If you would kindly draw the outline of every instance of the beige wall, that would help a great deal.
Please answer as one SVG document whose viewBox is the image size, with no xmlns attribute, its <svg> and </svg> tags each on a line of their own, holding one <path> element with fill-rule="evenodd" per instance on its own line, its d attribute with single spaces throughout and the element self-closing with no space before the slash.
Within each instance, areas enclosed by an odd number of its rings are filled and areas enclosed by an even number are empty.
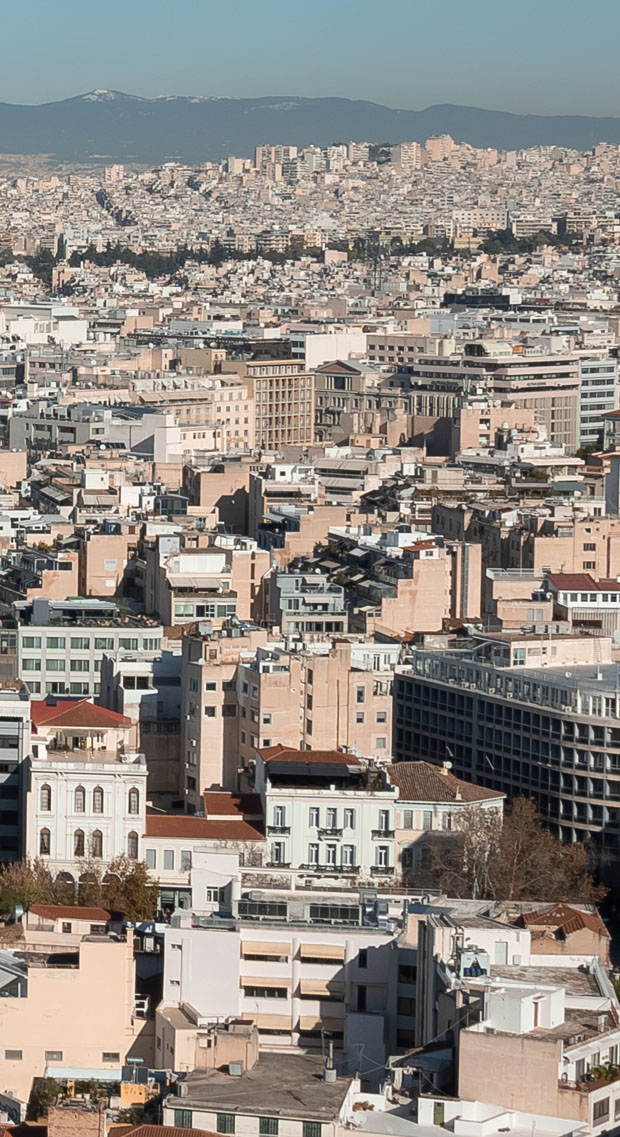
<svg viewBox="0 0 620 1137">
<path fill-rule="evenodd" d="M 133 935 L 129 930 L 126 942 L 82 942 L 79 946 L 79 969 L 30 967 L 28 973 L 28 993 L 26 998 L 8 998 L 0 1000 L 0 1031 L 3 1041 L 2 1056 L 6 1049 L 23 1051 L 21 1061 L 0 1060 L 0 1087 L 13 1090 L 21 1100 L 27 1101 L 33 1078 L 44 1076 L 46 1065 L 51 1064 L 97 1069 L 116 1068 L 117 1062 L 103 1064 L 102 1052 L 119 1052 L 121 1065 L 129 1053 L 143 1057 L 148 1064 L 154 1060 L 148 1049 L 143 1055 L 140 1037 L 148 1023 L 133 1018 L 135 967 L 133 956 Z M 62 1062 L 46 1064 L 45 1051 L 62 1051 Z"/>
<path fill-rule="evenodd" d="M 0 452 L 0 484 L 4 489 L 15 487 L 18 482 L 23 480 L 27 475 L 27 452 L 19 450 L 6 450 L 2 449 Z"/>
</svg>

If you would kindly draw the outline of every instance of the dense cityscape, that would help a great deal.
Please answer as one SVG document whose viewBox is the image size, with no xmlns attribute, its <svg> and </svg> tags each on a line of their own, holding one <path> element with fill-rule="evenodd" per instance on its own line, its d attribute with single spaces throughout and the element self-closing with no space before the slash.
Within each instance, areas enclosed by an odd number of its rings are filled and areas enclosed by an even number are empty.
<svg viewBox="0 0 620 1137">
<path fill-rule="evenodd" d="M 620 144 L 483 148 L 447 135 L 378 142 L 374 136 L 319 146 L 257 140 L 252 152 L 204 162 L 61 161 L 49 153 L 0 156 L 0 1137 L 172 1137 L 202 1133 L 257 1137 L 495 1137 L 593 1137 L 620 1132 Z M 104 104 L 116 94 L 99 88 L 82 98 Z"/>
</svg>

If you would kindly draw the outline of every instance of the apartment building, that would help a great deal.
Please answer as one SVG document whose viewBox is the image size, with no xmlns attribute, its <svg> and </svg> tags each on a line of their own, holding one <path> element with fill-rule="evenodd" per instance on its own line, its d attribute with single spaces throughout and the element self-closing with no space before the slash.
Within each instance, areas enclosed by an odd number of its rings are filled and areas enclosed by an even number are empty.
<svg viewBox="0 0 620 1137">
<path fill-rule="evenodd" d="M 618 361 L 609 357 L 599 359 L 581 359 L 579 363 L 580 389 L 579 422 L 579 446 L 602 445 L 606 415 L 618 408 Z"/>
<path fill-rule="evenodd" d="M 180 535 L 160 535 L 143 542 L 138 567 L 146 611 L 158 614 L 164 625 L 169 626 L 207 620 L 216 628 L 232 617 L 248 620 L 259 614 L 262 605 L 261 596 L 262 580 L 270 565 L 269 553 L 258 549 L 255 541 L 246 537 L 219 534 L 211 538 L 199 539 L 193 548 Z"/>
<path fill-rule="evenodd" d="M 268 867 L 339 877 L 350 875 L 368 880 L 389 877 L 394 874 L 395 802 L 398 794 L 380 767 L 342 751 L 298 750 L 277 743 L 270 747 L 257 750 L 254 786 L 263 803 L 267 835 L 270 845 Z"/>
<path fill-rule="evenodd" d="M 398 795 L 396 814 L 396 861 L 403 875 L 414 874 L 408 879 L 423 880 L 420 874 L 429 864 L 433 850 L 440 854 L 442 841 L 449 840 L 473 814 L 480 810 L 489 811 L 501 825 L 505 794 L 466 782 L 452 774 L 452 763 L 448 760 L 439 765 L 422 762 L 401 761 L 388 766 L 388 775 L 391 783 L 397 787 Z"/>
<path fill-rule="evenodd" d="M 0 1018 L 3 1042 L 0 1058 L 1 1086 L 26 1107 L 34 1078 L 66 1077 L 66 1071 L 87 1071 L 89 1079 L 119 1078 L 128 1055 L 152 1064 L 152 1038 L 136 995 L 136 970 L 132 930 L 128 928 L 123 940 L 116 935 L 55 933 L 54 912 L 36 930 L 26 930 L 19 948 L 4 948 L 0 954 L 0 981 L 5 997 L 0 1000 Z M 73 928 L 73 919 L 85 920 L 107 929 L 102 910 L 68 908 L 58 914 Z"/>
<path fill-rule="evenodd" d="M 410 999 L 415 972 L 415 949 L 397 939 L 404 918 L 401 898 L 345 890 L 304 894 L 283 889 L 249 893 L 240 886 L 232 854 L 212 852 L 195 856 L 192 871 L 192 909 L 175 913 L 164 935 L 164 995 L 156 1016 L 156 1054 L 178 1070 L 194 1064 L 195 1043 L 202 1024 L 234 1018 L 257 1024 L 262 1052 L 320 1051 L 324 1033 L 372 1086 L 387 1055 L 406 1048 L 412 1038 L 410 1005 L 398 1000 Z M 195 957 L 211 959 L 209 969 L 191 966 Z"/>
<path fill-rule="evenodd" d="M 17 621 L 17 672 L 33 695 L 72 696 L 90 697 L 99 695 L 101 684 L 101 668 L 104 654 L 140 655 L 155 656 L 161 653 L 162 628 L 153 617 L 123 614 L 114 602 L 90 598 L 53 601 L 38 597 L 15 605 Z"/>
<path fill-rule="evenodd" d="M 620 739 L 616 665 L 611 662 L 610 639 L 546 633 L 541 634 L 507 633 L 474 639 L 463 648 L 440 651 L 415 651 L 412 666 L 398 670 L 395 685 L 395 725 L 394 752 L 397 760 L 421 759 L 437 763 L 450 759 L 457 776 L 510 795 L 533 797 L 547 824 L 565 841 L 593 841 L 613 860 L 620 849 L 620 761 L 617 751 Z"/>
<path fill-rule="evenodd" d="M 294 444 L 311 444 L 314 440 L 314 416 L 315 412 L 314 375 L 304 370 L 303 362 L 288 360 L 261 360 L 256 362 L 238 363 L 234 361 L 227 361 L 222 364 L 222 372 L 233 371 L 245 377 L 254 398 L 255 445 L 258 449 L 264 451 L 278 451 L 284 446 Z"/>
<path fill-rule="evenodd" d="M 348 622 L 343 589 L 340 585 L 334 584 L 320 570 L 316 573 L 309 573 L 273 571 L 269 578 L 269 615 L 273 624 L 278 626 L 283 636 L 313 637 L 319 635 L 342 633 L 347 631 Z"/>
</svg>

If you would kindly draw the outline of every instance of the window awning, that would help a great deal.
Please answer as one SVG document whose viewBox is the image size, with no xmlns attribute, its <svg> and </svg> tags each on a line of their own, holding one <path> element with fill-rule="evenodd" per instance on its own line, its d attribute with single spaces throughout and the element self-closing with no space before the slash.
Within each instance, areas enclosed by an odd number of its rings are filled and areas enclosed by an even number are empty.
<svg viewBox="0 0 620 1137">
<path fill-rule="evenodd" d="M 344 998 L 345 984 L 341 981 L 320 980 L 312 979 L 302 979 L 300 983 L 300 991 L 302 995 L 307 996 Z"/>
<path fill-rule="evenodd" d="M 291 1033 L 291 1020 L 288 1015 L 254 1014 L 243 1014 L 243 1021 L 254 1022 L 260 1031 L 262 1029 L 276 1030 L 281 1029 L 282 1033 Z"/>
<path fill-rule="evenodd" d="M 290 980 L 287 976 L 281 979 L 272 976 L 268 977 L 258 976 L 246 976 L 241 978 L 241 987 L 249 986 L 271 988 L 290 988 Z"/>
<path fill-rule="evenodd" d="M 299 950 L 301 959 L 320 959 L 342 961 L 345 959 L 345 947 L 340 945 L 308 944 L 301 945 Z"/>
<path fill-rule="evenodd" d="M 242 956 L 255 955 L 269 956 L 275 958 L 284 956 L 288 958 L 291 953 L 291 947 L 290 943 L 284 942 L 262 941 L 242 941 L 241 948 Z"/>
<path fill-rule="evenodd" d="M 344 1024 L 344 1017 L 341 1019 L 330 1017 L 317 1018 L 316 1016 L 301 1016 L 299 1022 L 301 1032 L 314 1032 L 322 1030 L 331 1031 L 331 1030 L 341 1032 Z"/>
</svg>

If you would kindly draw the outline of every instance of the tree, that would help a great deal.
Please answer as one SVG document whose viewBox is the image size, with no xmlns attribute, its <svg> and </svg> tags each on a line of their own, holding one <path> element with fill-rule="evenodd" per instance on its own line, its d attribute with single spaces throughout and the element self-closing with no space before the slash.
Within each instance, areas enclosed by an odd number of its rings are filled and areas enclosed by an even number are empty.
<svg viewBox="0 0 620 1137">
<path fill-rule="evenodd" d="M 153 919 L 157 908 L 158 891 L 156 883 L 144 861 L 135 861 L 122 854 L 110 863 L 103 881 L 103 897 L 106 907 L 112 910 L 122 912 L 126 920 L 133 922 Z"/>
<path fill-rule="evenodd" d="M 54 891 L 54 883 L 50 871 L 40 859 L 27 859 L 3 865 L 0 871 L 0 909 L 4 914 L 12 913 L 18 907 L 28 910 L 35 903 L 53 903 Z"/>
<path fill-rule="evenodd" d="M 449 895 L 494 900 L 539 901 L 543 902 L 558 900 L 583 903 L 597 903 L 605 896 L 607 889 L 596 884 L 592 875 L 587 848 L 581 844 L 564 844 L 546 829 L 533 801 L 518 797 L 507 810 L 503 824 L 488 816 L 489 811 L 478 809 L 463 815 L 453 841 L 434 849 L 434 878 L 439 887 Z"/>
</svg>

